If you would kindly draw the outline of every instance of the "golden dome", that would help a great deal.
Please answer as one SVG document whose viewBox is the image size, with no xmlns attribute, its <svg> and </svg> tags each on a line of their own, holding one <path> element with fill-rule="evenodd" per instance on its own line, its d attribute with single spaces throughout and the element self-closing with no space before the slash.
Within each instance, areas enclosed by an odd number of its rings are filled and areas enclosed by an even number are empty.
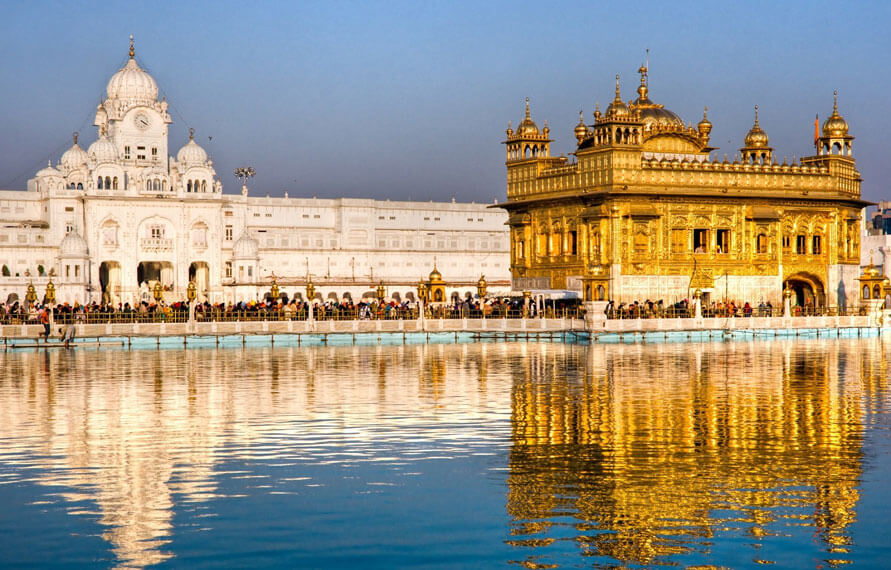
<svg viewBox="0 0 891 570">
<path fill-rule="evenodd" d="M 433 270 L 429 275 L 428 281 L 432 282 L 438 282 L 442 280 L 442 275 L 437 269 L 435 264 Z"/>
<path fill-rule="evenodd" d="M 847 136 L 849 127 L 844 118 L 838 113 L 837 104 L 837 90 L 834 93 L 834 105 L 832 114 L 826 120 L 823 124 L 822 131 L 824 137 L 830 137 L 835 138 Z"/>
<path fill-rule="evenodd" d="M 539 130 L 536 124 L 531 119 L 529 98 L 527 96 L 526 101 L 525 117 L 517 128 L 516 133 L 517 136 L 524 136 L 537 135 L 539 134 Z"/>
<path fill-rule="evenodd" d="M 683 120 L 676 114 L 669 110 L 665 109 L 663 105 L 654 103 L 648 96 L 648 68 L 645 66 L 641 66 L 638 71 L 641 75 L 641 83 L 637 90 L 638 94 L 638 98 L 631 104 L 631 109 L 638 112 L 640 121 L 648 128 L 655 126 L 662 127 L 674 127 L 685 128 Z"/>
<path fill-rule="evenodd" d="M 699 133 L 703 135 L 708 135 L 712 129 L 712 123 L 708 120 L 707 115 L 707 105 L 704 109 L 703 117 L 701 121 L 697 125 Z"/>
<path fill-rule="evenodd" d="M 755 118 L 754 125 L 747 134 L 745 138 L 745 147 L 752 148 L 767 147 L 769 144 L 769 138 L 766 132 L 760 127 L 758 115 L 758 107 L 756 104 L 755 109 Z"/>
<path fill-rule="evenodd" d="M 575 127 L 574 132 L 577 139 L 581 143 L 587 135 L 587 127 L 584 122 L 583 111 L 580 110 L 579 117 L 579 124 Z"/>
<path fill-rule="evenodd" d="M 870 263 L 871 264 L 864 269 L 864 276 L 871 277 L 875 277 L 879 275 L 879 270 L 874 264 Z"/>
<path fill-rule="evenodd" d="M 630 109 L 628 107 L 621 99 L 619 82 L 619 76 L 617 73 L 616 78 L 616 84 L 615 97 L 612 103 L 608 107 L 606 113 L 607 117 L 614 119 L 629 119 L 631 115 Z"/>
</svg>

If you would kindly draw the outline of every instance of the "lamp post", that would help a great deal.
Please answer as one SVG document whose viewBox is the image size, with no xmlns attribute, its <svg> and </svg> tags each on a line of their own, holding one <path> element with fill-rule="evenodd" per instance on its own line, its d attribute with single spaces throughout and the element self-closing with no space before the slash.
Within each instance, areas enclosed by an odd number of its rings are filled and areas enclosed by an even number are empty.
<svg viewBox="0 0 891 570">
<path fill-rule="evenodd" d="M 47 304 L 51 305 L 55 304 L 55 287 L 51 279 L 50 279 L 46 286 L 45 297 Z"/>
<path fill-rule="evenodd" d="M 311 275 L 307 273 L 307 281 L 306 288 L 308 311 L 308 319 L 310 322 L 314 320 L 313 300 L 315 293 L 315 287 L 311 279 Z"/>
<path fill-rule="evenodd" d="M 273 271 L 272 276 L 272 285 L 271 283 L 270 293 L 275 303 L 277 303 L 279 298 L 279 288 L 276 281 L 276 277 Z"/>
<path fill-rule="evenodd" d="M 426 283 L 422 280 L 419 280 L 417 288 L 419 303 L 419 319 L 423 321 L 425 317 L 425 304 L 427 300 L 428 294 L 428 288 Z"/>
<path fill-rule="evenodd" d="M 698 319 L 702 318 L 702 308 L 701 303 L 702 293 L 701 289 L 697 288 L 693 293 L 694 301 L 694 318 Z"/>
<path fill-rule="evenodd" d="M 376 288 L 376 292 L 378 300 L 382 303 L 384 298 L 386 294 L 386 289 L 382 281 L 380 281 Z"/>
<path fill-rule="evenodd" d="M 529 307 L 531 296 L 531 291 L 525 290 L 523 292 L 524 303 L 523 308 L 523 317 L 528 319 L 529 313 Z"/>
<path fill-rule="evenodd" d="M 194 281 L 190 281 L 187 286 L 186 296 L 189 302 L 189 321 L 194 323 L 195 307 L 194 301 L 197 297 L 197 288 Z"/>
<path fill-rule="evenodd" d="M 485 318 L 485 299 L 487 292 L 487 282 L 483 274 L 477 282 L 477 291 L 480 303 L 480 307 L 482 318 Z"/>
<path fill-rule="evenodd" d="M 787 284 L 783 291 L 782 295 L 783 299 L 783 317 L 791 317 L 791 299 L 793 295 L 793 291 Z"/>
<path fill-rule="evenodd" d="M 35 303 L 37 299 L 37 296 L 35 288 L 33 284 L 29 282 L 26 293 L 25 298 L 29 305 L 29 307 Z"/>
<path fill-rule="evenodd" d="M 156 302 L 160 302 L 163 296 L 163 290 L 161 285 L 158 280 L 153 287 L 153 296 Z"/>
</svg>

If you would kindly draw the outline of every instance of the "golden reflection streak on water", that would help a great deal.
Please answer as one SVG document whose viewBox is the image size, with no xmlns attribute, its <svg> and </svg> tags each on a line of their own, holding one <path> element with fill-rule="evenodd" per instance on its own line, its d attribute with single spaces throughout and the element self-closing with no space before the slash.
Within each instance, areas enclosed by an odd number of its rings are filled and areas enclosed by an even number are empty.
<svg viewBox="0 0 891 570">
<path fill-rule="evenodd" d="M 421 441 L 430 437 L 480 442 L 492 438 L 491 430 L 476 426 L 484 415 L 491 421 L 492 410 L 498 410 L 505 425 L 509 417 L 509 376 L 498 377 L 505 390 L 489 394 L 479 386 L 488 358 L 506 361 L 521 348 L 504 345 L 430 345 L 387 347 L 334 347 L 231 350 L 97 351 L 11 352 L 0 354 L 0 366 L 6 372 L 0 382 L 0 423 L 4 439 L 13 445 L 0 452 L 0 459 L 7 466 L 20 466 L 18 480 L 81 490 L 50 495 L 64 501 L 94 500 L 99 508 L 98 522 L 106 528 L 104 536 L 121 566 L 140 567 L 160 563 L 174 555 L 163 550 L 171 535 L 175 504 L 200 503 L 219 497 L 214 467 L 223 460 L 280 459 L 278 453 L 304 455 L 303 460 L 320 460 L 307 450 L 315 446 L 336 462 L 360 459 L 378 462 L 370 443 L 385 437 L 392 441 Z M 359 443 L 360 454 L 338 451 L 344 438 Z M 373 371 L 377 382 L 366 382 L 365 370 Z M 87 513 L 90 509 L 72 507 L 69 513 Z M 294 431 L 294 420 L 303 422 L 300 433 Z M 455 424 L 462 424 L 461 433 L 453 433 Z"/>
<path fill-rule="evenodd" d="M 678 538 L 709 539 L 729 526 L 741 523 L 754 540 L 768 535 L 777 515 L 796 522 L 802 515 L 783 510 L 792 507 L 807 514 L 827 552 L 845 552 L 859 494 L 857 488 L 862 462 L 862 436 L 867 402 L 883 402 L 888 392 L 884 353 L 887 340 L 853 341 L 593 346 L 589 352 L 531 351 L 512 387 L 513 432 L 507 509 L 514 519 L 513 535 L 540 541 L 552 530 L 552 517 L 567 513 L 579 520 L 577 540 L 584 554 L 606 556 L 626 564 L 657 564 L 667 556 L 687 551 L 691 545 Z M 725 508 L 732 514 L 718 515 Z"/>
</svg>

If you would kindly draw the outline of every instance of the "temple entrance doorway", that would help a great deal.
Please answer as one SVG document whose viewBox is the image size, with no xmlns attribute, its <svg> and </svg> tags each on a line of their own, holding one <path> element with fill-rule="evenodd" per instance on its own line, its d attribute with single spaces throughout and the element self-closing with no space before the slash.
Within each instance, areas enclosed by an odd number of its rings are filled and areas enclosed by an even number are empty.
<svg viewBox="0 0 891 570">
<path fill-rule="evenodd" d="M 197 261 L 190 264 L 188 276 L 188 280 L 195 283 L 199 298 L 202 298 L 206 296 L 210 288 L 210 277 L 209 266 L 207 262 Z"/>
<path fill-rule="evenodd" d="M 793 292 L 792 300 L 792 305 L 802 307 L 806 309 L 811 309 L 825 306 L 825 294 L 823 284 L 819 277 L 805 273 L 797 273 L 788 277 L 784 283 L 784 289 L 787 288 Z"/>
<path fill-rule="evenodd" d="M 114 261 L 105 261 L 100 264 L 99 271 L 99 279 L 102 295 L 102 302 L 107 304 L 110 303 L 116 303 L 120 301 L 121 273 L 121 267 L 119 263 Z"/>
<path fill-rule="evenodd" d="M 174 283 L 174 277 L 173 264 L 169 262 L 147 261 L 138 263 L 137 272 L 137 281 L 141 287 L 144 284 L 150 287 L 156 282 L 160 282 L 162 286 L 165 290 L 172 290 Z"/>
</svg>

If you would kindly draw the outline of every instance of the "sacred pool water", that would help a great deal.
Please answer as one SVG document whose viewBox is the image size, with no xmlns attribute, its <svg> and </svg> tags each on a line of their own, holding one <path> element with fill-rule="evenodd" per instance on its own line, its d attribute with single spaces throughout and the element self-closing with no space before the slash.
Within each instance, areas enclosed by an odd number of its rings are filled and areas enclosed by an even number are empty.
<svg viewBox="0 0 891 570">
<path fill-rule="evenodd" d="M 147 567 L 427 568 L 708 567 L 745 568 L 768 563 L 778 568 L 879 567 L 891 556 L 891 483 L 890 339 L 608 345 L 515 342 L 385 346 L 130 350 L 12 351 L 0 355 L 0 567 Z"/>
</svg>

